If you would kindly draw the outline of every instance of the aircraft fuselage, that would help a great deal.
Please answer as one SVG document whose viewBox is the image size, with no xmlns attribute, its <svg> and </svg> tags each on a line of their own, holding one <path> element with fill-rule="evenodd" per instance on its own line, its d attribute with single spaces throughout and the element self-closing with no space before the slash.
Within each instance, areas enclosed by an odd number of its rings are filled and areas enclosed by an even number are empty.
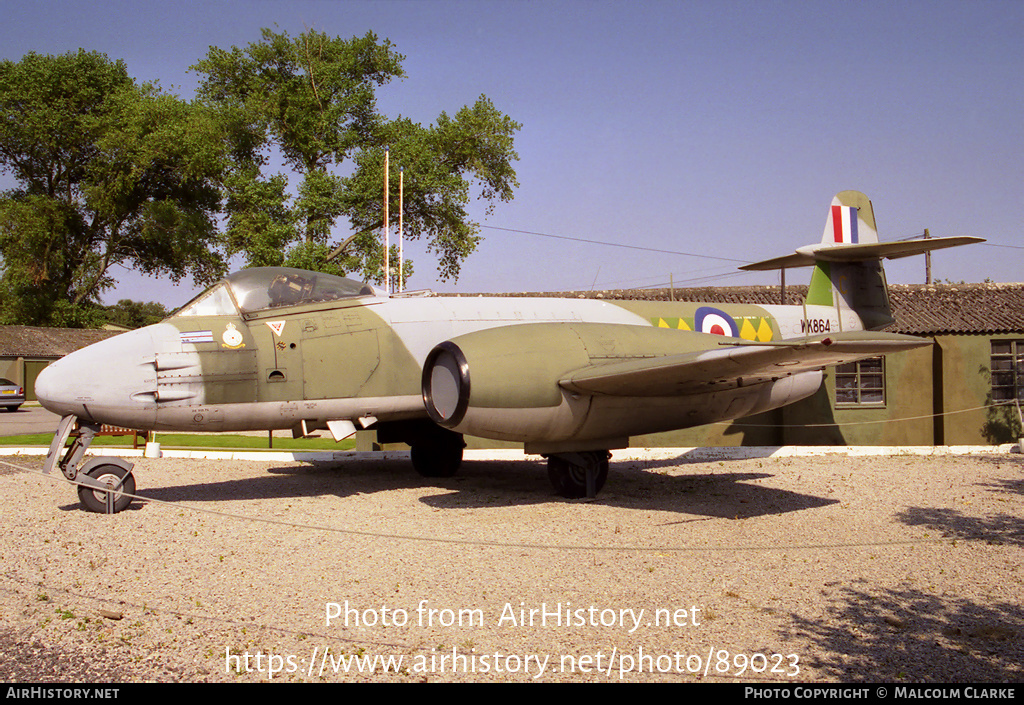
<svg viewBox="0 0 1024 705">
<path fill-rule="evenodd" d="M 714 348 L 719 340 L 771 342 L 840 328 L 834 307 L 736 305 L 727 307 L 685 302 L 612 301 L 570 298 L 385 296 L 374 290 L 344 298 L 245 308 L 229 281 L 219 306 L 188 306 L 164 322 L 117 336 L 56 361 L 39 378 L 36 389 L 45 406 L 56 413 L 114 425 L 150 430 L 231 431 L 269 429 L 326 428 L 329 421 L 349 421 L 356 427 L 426 417 L 422 384 L 424 360 L 438 343 L 491 329 L 500 329 L 513 347 L 530 331 L 537 338 L 510 358 L 500 340 L 490 357 L 499 374 L 507 380 L 509 401 L 491 400 L 496 428 L 473 430 L 496 438 L 546 444 L 577 438 L 613 438 L 695 425 L 755 413 L 814 393 L 820 377 L 807 376 L 772 394 L 763 382 L 746 389 L 737 384 L 692 394 L 598 399 L 565 393 L 554 384 L 532 385 L 539 371 L 555 378 L 572 368 L 590 364 Z M 557 332 L 538 324 L 558 324 L 576 354 L 571 354 Z M 326 276 L 300 272 L 306 279 Z M 267 269 L 267 279 L 282 276 Z M 623 417 L 624 405 L 636 409 Z"/>
<path fill-rule="evenodd" d="M 337 441 L 363 428 L 376 430 L 381 442 L 406 441 L 416 470 L 429 477 L 450 476 L 461 462 L 464 435 L 524 443 L 525 451 L 547 456 L 551 483 L 563 497 L 594 496 L 608 474 L 608 450 L 628 446 L 629 437 L 745 417 L 807 398 L 820 387 L 823 368 L 929 344 L 927 339 L 876 332 L 893 321 L 881 260 L 975 242 L 980 239 L 961 237 L 879 243 L 870 201 L 860 192 L 843 191 L 832 200 L 821 242 L 789 255 L 744 266 L 753 270 L 813 266 L 804 306 L 736 305 L 561 298 L 390 296 L 350 279 L 284 267 L 240 270 L 198 296 L 162 323 L 118 336 L 76 352 L 50 365 L 36 379 L 36 394 L 46 408 L 63 416 L 46 462 L 74 481 L 85 449 L 101 423 L 157 431 L 225 431 L 291 429 L 296 436 L 327 428 Z M 131 481 L 130 468 L 111 461 L 81 471 L 104 486 Z M 98 511 L 105 492 L 79 487 L 83 504 Z M 84 424 L 83 434 L 59 455 L 75 420 Z"/>
</svg>

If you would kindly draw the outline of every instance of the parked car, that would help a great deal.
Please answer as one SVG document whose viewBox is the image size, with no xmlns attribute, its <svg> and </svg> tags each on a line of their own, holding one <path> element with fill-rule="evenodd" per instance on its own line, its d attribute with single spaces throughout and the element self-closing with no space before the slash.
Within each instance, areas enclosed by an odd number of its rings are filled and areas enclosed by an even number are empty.
<svg viewBox="0 0 1024 705">
<path fill-rule="evenodd" d="M 24 388 L 4 378 L 0 378 L 0 407 L 9 412 L 14 412 L 26 401 Z"/>
</svg>

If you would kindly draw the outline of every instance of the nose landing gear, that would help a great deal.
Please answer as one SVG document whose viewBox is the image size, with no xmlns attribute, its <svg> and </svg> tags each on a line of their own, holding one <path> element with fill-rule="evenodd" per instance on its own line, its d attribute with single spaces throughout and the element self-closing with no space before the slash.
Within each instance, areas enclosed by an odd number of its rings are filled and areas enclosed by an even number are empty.
<svg viewBox="0 0 1024 705">
<path fill-rule="evenodd" d="M 43 471 L 49 473 L 59 468 L 66 478 L 78 486 L 78 496 L 83 508 L 92 512 L 113 514 L 124 510 L 130 505 L 136 490 L 136 483 L 132 471 L 134 464 L 120 458 L 108 457 L 93 457 L 78 467 L 100 426 L 82 421 L 78 426 L 78 431 L 70 446 L 65 446 L 77 420 L 76 416 L 70 415 L 62 418 L 49 449 Z"/>
</svg>

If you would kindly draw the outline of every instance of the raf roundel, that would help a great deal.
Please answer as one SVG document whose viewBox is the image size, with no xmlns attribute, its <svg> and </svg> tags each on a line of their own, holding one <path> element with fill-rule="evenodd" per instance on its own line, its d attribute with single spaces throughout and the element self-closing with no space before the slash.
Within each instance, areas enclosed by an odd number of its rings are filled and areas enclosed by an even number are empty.
<svg viewBox="0 0 1024 705">
<path fill-rule="evenodd" d="M 733 318 L 720 309 L 705 306 L 698 308 L 695 314 L 695 330 L 703 333 L 719 335 L 730 337 L 739 337 L 738 327 Z"/>
</svg>

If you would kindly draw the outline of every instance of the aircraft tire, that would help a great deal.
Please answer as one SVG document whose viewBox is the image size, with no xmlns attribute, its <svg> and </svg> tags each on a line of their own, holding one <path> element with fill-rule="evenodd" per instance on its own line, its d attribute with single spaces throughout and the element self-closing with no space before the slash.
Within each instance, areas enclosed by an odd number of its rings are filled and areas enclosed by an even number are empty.
<svg viewBox="0 0 1024 705">
<path fill-rule="evenodd" d="M 123 468 L 113 464 L 105 464 L 94 467 L 87 473 L 88 477 L 105 484 L 110 487 L 114 487 L 127 475 L 120 490 L 116 495 L 113 506 L 114 513 L 122 511 L 132 503 L 132 496 L 136 491 L 136 482 L 133 474 Z M 80 502 L 85 509 L 92 512 L 101 513 L 107 513 L 106 491 L 94 489 L 83 485 L 79 485 L 78 494 Z"/>
<path fill-rule="evenodd" d="M 414 468 L 421 476 L 431 478 L 444 478 L 454 476 L 461 464 L 463 455 L 464 443 L 461 434 L 446 431 L 442 434 L 433 434 L 411 445 L 411 457 Z"/>
<path fill-rule="evenodd" d="M 570 499 L 587 497 L 587 484 L 586 469 L 556 455 L 548 457 L 548 473 L 550 482 L 558 495 Z M 601 491 L 607 479 L 609 464 L 607 458 L 597 461 L 596 493 Z"/>
</svg>

